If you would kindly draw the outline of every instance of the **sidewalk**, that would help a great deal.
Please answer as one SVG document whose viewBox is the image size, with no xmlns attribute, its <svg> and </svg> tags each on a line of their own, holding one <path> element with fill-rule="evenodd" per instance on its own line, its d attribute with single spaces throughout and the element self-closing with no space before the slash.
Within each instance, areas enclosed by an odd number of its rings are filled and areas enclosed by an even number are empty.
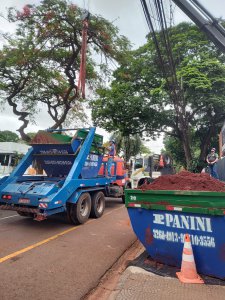
<svg viewBox="0 0 225 300">
<path fill-rule="evenodd" d="M 179 282 L 178 279 L 170 277 L 163 277 L 150 272 L 146 271 L 141 268 L 132 266 L 128 267 L 121 277 L 117 286 L 115 290 L 111 294 L 108 300 L 136 300 L 140 299 L 147 300 L 149 299 L 154 300 L 177 300 L 175 299 L 184 300 L 192 300 L 196 299 L 213 300 L 225 300 L 225 286 L 215 285 L 200 285 L 188 284 L 186 285 Z"/>
<path fill-rule="evenodd" d="M 118 283 L 108 300 L 137 300 L 141 299 L 146 300 L 150 299 L 153 300 L 193 300 L 197 299 L 208 300 L 225 300 L 225 281 L 204 276 L 205 284 L 182 284 L 177 278 L 175 274 L 178 269 L 173 267 L 169 267 L 155 262 L 149 259 L 147 253 L 144 251 L 141 255 L 134 260 L 121 276 Z"/>
<path fill-rule="evenodd" d="M 176 277 L 177 268 L 173 267 L 169 267 L 162 264 L 157 263 L 149 258 L 148 255 L 142 245 L 137 241 L 118 261 L 115 265 L 105 276 L 101 281 L 97 289 L 85 299 L 92 300 L 141 300 L 177 300 L 225 300 L 225 281 L 205 276 L 202 276 L 206 284 L 182 284 Z"/>
</svg>

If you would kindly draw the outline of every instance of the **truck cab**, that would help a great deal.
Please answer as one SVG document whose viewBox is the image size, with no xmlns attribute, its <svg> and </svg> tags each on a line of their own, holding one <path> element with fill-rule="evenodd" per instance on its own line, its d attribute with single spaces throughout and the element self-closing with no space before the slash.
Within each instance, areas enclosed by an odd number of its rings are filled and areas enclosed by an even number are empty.
<svg viewBox="0 0 225 300">
<path fill-rule="evenodd" d="M 172 160 L 172 158 L 168 155 L 164 154 L 158 155 L 160 154 L 155 154 L 151 155 L 148 155 L 138 156 L 131 158 L 130 167 L 130 174 L 131 188 L 137 188 L 143 184 L 146 183 L 150 183 L 154 181 L 154 179 L 162 175 L 171 174 L 173 173 Z"/>
<path fill-rule="evenodd" d="M 117 156 L 116 155 L 113 159 L 113 163 L 111 171 L 112 176 L 116 179 L 111 183 L 111 185 L 107 187 L 107 191 L 106 195 L 109 197 L 122 197 L 122 200 L 125 204 L 124 199 L 124 191 L 130 184 L 130 180 L 128 177 L 128 170 L 126 169 L 124 159 Z M 107 163 L 109 158 L 108 156 L 104 156 L 103 158 L 101 167 L 99 173 L 100 176 L 106 175 L 107 177 Z"/>
</svg>

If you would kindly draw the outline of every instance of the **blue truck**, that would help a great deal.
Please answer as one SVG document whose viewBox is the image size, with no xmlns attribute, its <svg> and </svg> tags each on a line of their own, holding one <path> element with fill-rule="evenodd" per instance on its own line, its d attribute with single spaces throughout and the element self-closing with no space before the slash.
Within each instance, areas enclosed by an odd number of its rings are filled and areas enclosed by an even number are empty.
<svg viewBox="0 0 225 300">
<path fill-rule="evenodd" d="M 124 200 L 124 189 L 126 185 L 127 178 L 125 168 L 123 167 L 123 174 L 118 176 L 117 168 L 125 165 L 122 159 L 114 160 L 113 172 L 111 177 L 107 176 L 106 165 L 108 161 L 104 159 L 103 137 L 95 133 L 95 127 L 88 129 L 81 129 L 77 130 L 73 138 L 57 132 L 39 131 L 32 141 L 30 149 L 12 173 L 8 176 L 3 177 L 0 181 L 0 209 L 5 210 L 11 210 L 15 211 L 22 216 L 32 217 L 34 220 L 41 221 L 54 214 L 65 212 L 67 216 L 68 221 L 73 224 L 80 224 L 86 222 L 89 217 L 100 218 L 104 212 L 105 206 L 105 197 L 122 197 Z M 31 165 L 40 170 L 42 174 L 38 175 L 25 175 L 26 171 Z"/>
</svg>

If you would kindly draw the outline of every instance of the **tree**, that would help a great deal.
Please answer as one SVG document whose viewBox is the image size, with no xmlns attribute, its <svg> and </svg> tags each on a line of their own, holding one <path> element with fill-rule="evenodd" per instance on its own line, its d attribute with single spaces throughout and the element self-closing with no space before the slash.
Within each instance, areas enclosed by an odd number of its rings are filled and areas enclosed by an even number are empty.
<svg viewBox="0 0 225 300">
<path fill-rule="evenodd" d="M 193 172 L 201 172 L 204 167 L 206 167 L 206 156 L 200 158 L 201 150 L 202 137 L 206 134 L 200 131 L 192 131 L 191 134 L 191 138 L 192 142 L 191 146 L 192 156 L 192 160 L 191 164 L 190 169 Z M 178 171 L 181 166 L 186 166 L 185 154 L 181 143 L 179 139 L 175 137 L 170 136 L 166 136 L 164 139 L 164 146 L 167 153 L 172 157 L 175 164 L 178 168 Z M 212 147 L 217 147 L 218 143 L 218 137 L 219 136 L 215 135 L 210 139 L 210 143 L 208 146 L 206 150 L 206 154 L 209 154 L 208 153 Z"/>
<path fill-rule="evenodd" d="M 17 134 L 11 131 L 7 130 L 3 131 L 0 131 L 0 142 L 18 142 L 19 138 Z"/>
<path fill-rule="evenodd" d="M 65 0 L 44 0 L 37 6 L 26 5 L 21 12 L 11 7 L 8 12 L 8 20 L 16 24 L 17 28 L 14 37 L 4 34 L 6 42 L 0 54 L 1 58 L 0 69 L 0 86 L 1 98 L 9 104 L 13 109 L 13 111 L 23 123 L 19 130 L 21 137 L 25 140 L 29 141 L 29 136 L 24 131 L 28 124 L 34 117 L 38 109 L 38 103 L 42 102 L 47 107 L 47 111 L 55 123 L 50 128 L 60 128 L 66 120 L 68 114 L 72 113 L 74 119 L 79 118 L 82 112 L 83 104 L 78 86 L 78 78 L 80 62 L 80 56 L 82 41 L 81 37 L 82 33 L 82 17 L 85 13 L 79 7 Z M 129 47 L 129 43 L 126 38 L 118 35 L 118 30 L 113 24 L 101 17 L 92 15 L 89 24 L 87 34 L 87 55 L 86 76 L 89 88 L 95 88 L 96 84 L 103 81 L 98 70 L 106 69 L 108 60 L 113 60 L 120 62 Z M 92 58 L 97 55 L 101 55 L 105 58 L 98 63 Z"/>
<path fill-rule="evenodd" d="M 33 78 L 33 71 L 38 63 L 34 54 L 34 48 L 30 43 L 25 45 L 21 40 L 15 41 L 9 37 L 5 36 L 8 40 L 8 46 L 4 46 L 2 51 L 0 53 L 0 86 L 1 104 L 5 105 L 5 100 L 12 108 L 14 113 L 23 124 L 21 126 L 18 130 L 21 136 L 24 140 L 28 139 L 24 131 L 30 121 L 26 120 L 29 115 L 29 111 L 30 101 L 23 100 L 23 95 L 27 95 L 27 87 L 31 82 Z M 33 114 L 35 110 L 35 105 L 32 105 Z M 21 102 L 22 109 L 17 108 Z M 26 51 L 23 50 L 26 45 Z"/>
<path fill-rule="evenodd" d="M 164 145 L 166 153 L 172 157 L 174 164 L 175 165 L 179 168 L 178 169 L 182 166 L 185 166 L 186 164 L 185 158 L 185 154 L 181 143 L 180 140 L 174 137 L 168 136 L 167 135 L 164 139 Z"/>
<path fill-rule="evenodd" d="M 142 149 L 144 151 L 146 151 L 146 149 L 143 143 L 143 142 L 138 134 L 132 135 L 123 136 L 121 133 L 122 132 L 116 131 L 118 132 L 114 132 L 111 137 L 110 140 L 115 140 L 117 154 L 119 154 L 119 153 L 124 156 L 124 160 L 127 162 L 130 160 L 131 156 L 135 156 L 138 154 L 142 153 Z"/>
<path fill-rule="evenodd" d="M 29 136 L 30 140 L 31 142 L 32 140 L 35 136 L 36 136 L 37 132 L 29 132 L 28 131 L 27 136 Z"/>
<path fill-rule="evenodd" d="M 153 42 L 150 37 L 147 44 L 135 51 L 131 52 L 126 62 L 115 71 L 114 78 L 110 88 L 99 90 L 99 98 L 92 103 L 93 111 L 93 118 L 97 124 L 110 130 L 118 128 L 130 134 L 146 132 L 149 136 L 162 132 L 178 140 L 184 152 L 185 164 L 188 168 L 192 168 L 192 162 L 194 153 L 192 145 L 198 137 L 200 149 L 198 159 L 202 160 L 205 156 L 212 137 L 216 135 L 225 117 L 225 74 L 224 55 L 218 52 L 217 48 L 200 32 L 196 26 L 186 23 L 182 23 L 169 29 L 170 42 L 174 67 L 176 72 L 170 76 L 169 65 L 165 58 L 164 72 Z M 163 57 L 167 58 L 165 50 L 161 44 L 161 52 Z M 163 33 L 159 32 L 157 36 L 161 42 Z"/>
<path fill-rule="evenodd" d="M 150 148 L 143 143 L 140 148 L 140 154 L 147 155 L 153 154 L 152 153 L 152 152 Z"/>
</svg>

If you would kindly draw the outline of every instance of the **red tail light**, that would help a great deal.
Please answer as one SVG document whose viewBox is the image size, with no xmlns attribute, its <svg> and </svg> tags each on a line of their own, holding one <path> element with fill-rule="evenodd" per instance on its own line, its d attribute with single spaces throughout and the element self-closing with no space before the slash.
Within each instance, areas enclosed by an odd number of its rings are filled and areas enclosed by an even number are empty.
<svg viewBox="0 0 225 300">
<path fill-rule="evenodd" d="M 10 195 L 2 195 L 2 199 L 9 200 L 13 199 L 12 198 L 12 196 Z"/>
</svg>

